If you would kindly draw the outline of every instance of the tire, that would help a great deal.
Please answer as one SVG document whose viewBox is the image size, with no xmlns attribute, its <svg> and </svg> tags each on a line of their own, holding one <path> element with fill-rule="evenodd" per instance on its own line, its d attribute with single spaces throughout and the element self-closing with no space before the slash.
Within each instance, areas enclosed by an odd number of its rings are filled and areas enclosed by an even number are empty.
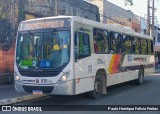
<svg viewBox="0 0 160 114">
<path fill-rule="evenodd" d="M 101 97 L 102 93 L 102 78 L 100 76 L 95 78 L 94 89 L 93 91 L 89 92 L 89 94 L 88 94 L 90 98 L 96 99 Z"/>
<path fill-rule="evenodd" d="M 142 85 L 144 82 L 144 70 L 141 68 L 140 70 L 139 68 L 138 79 L 135 80 L 135 83 L 138 85 Z"/>
</svg>

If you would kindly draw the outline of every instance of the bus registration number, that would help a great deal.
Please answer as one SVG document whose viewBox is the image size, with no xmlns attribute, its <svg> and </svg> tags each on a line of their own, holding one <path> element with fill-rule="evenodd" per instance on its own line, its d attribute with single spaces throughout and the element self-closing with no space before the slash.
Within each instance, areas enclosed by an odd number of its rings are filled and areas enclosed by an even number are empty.
<svg viewBox="0 0 160 114">
<path fill-rule="evenodd" d="M 42 90 L 34 90 L 31 92 L 35 95 L 42 95 L 43 94 Z"/>
</svg>

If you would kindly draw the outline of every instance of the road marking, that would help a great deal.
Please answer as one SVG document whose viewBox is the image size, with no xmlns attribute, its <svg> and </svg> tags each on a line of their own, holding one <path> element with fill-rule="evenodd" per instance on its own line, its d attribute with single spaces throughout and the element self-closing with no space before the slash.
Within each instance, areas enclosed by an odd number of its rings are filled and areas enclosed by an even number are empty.
<svg viewBox="0 0 160 114">
<path fill-rule="evenodd" d="M 128 93 L 121 93 L 121 94 L 114 96 L 111 98 L 116 98 L 126 94 Z"/>
</svg>

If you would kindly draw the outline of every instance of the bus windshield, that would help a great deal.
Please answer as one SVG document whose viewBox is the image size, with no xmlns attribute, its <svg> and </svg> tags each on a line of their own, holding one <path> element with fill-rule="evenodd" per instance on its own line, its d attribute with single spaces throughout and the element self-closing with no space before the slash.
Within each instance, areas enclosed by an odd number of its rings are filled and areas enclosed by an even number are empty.
<svg viewBox="0 0 160 114">
<path fill-rule="evenodd" d="M 36 68 L 47 69 L 55 69 L 60 68 L 68 64 L 70 59 L 70 39 L 71 35 L 70 30 L 51 29 L 47 30 L 45 29 L 43 30 L 39 30 L 24 32 L 20 32 L 18 36 L 17 47 L 16 58 L 17 66 L 22 69 L 32 69 Z"/>
</svg>

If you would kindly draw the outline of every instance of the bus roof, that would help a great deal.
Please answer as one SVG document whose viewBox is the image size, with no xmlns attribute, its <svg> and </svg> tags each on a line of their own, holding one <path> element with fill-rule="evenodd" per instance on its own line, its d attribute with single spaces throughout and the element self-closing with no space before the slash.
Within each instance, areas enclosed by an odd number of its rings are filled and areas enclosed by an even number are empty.
<svg viewBox="0 0 160 114">
<path fill-rule="evenodd" d="M 120 33 L 122 33 L 128 35 L 134 36 L 139 38 L 143 38 L 153 40 L 153 37 L 139 33 L 135 32 L 132 30 L 125 27 L 120 26 L 116 25 L 109 24 L 105 24 L 91 20 L 76 16 L 56 16 L 52 17 L 47 17 L 34 19 L 23 21 L 22 22 L 22 23 L 35 21 L 42 20 L 52 19 L 61 18 L 71 18 L 72 20 L 73 21 L 80 22 L 91 25 L 92 27 L 94 24 L 95 28 L 97 28 L 106 29 L 110 31 L 114 31 Z"/>
<path fill-rule="evenodd" d="M 22 21 L 22 23 L 25 22 L 29 22 L 43 20 L 51 19 L 55 19 L 58 18 L 56 19 L 61 18 L 72 18 L 77 17 L 75 18 L 79 18 L 81 17 L 73 16 L 52 16 L 54 17 L 49 17 L 39 18 L 33 19 Z"/>
</svg>

